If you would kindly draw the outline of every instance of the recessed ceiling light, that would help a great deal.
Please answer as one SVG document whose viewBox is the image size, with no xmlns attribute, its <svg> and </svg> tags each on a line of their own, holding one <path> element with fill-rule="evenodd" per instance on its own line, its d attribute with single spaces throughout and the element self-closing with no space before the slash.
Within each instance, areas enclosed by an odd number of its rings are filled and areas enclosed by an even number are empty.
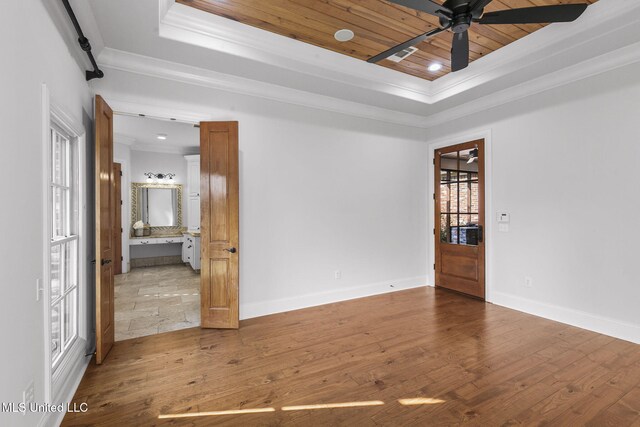
<svg viewBox="0 0 640 427">
<path fill-rule="evenodd" d="M 165 140 L 167 139 L 167 135 L 165 134 L 157 134 L 157 139 L 161 140 Z"/>
<path fill-rule="evenodd" d="M 354 32 L 348 29 L 342 29 L 337 31 L 334 35 L 335 39 L 341 42 L 346 42 L 352 40 L 354 37 Z"/>
<path fill-rule="evenodd" d="M 428 66 L 428 71 L 434 72 L 438 71 L 442 69 L 442 64 L 438 63 L 433 63 Z"/>
</svg>

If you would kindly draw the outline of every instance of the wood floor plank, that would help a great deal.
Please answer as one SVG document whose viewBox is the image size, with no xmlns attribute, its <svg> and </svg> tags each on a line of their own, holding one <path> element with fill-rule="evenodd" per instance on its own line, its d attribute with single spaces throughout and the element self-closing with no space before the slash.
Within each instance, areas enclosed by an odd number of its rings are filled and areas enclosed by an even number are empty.
<svg viewBox="0 0 640 427">
<path fill-rule="evenodd" d="M 551 425 L 639 425 L 640 346 L 595 333 L 431 288 L 419 288 L 242 321 L 239 330 L 211 330 L 189 329 L 117 342 L 103 366 L 90 365 L 72 402 L 89 404 L 89 412 L 67 414 L 62 425 L 178 425 L 209 426 L 298 425 L 303 426 L 368 425 L 538 425 L 545 422 Z M 209 411 L 270 410 L 269 412 L 206 415 Z M 338 404 L 342 406 L 285 410 L 292 406 Z M 401 405 L 402 399 L 428 399 L 412 405 Z M 192 417 L 158 418 L 172 414 Z"/>
</svg>

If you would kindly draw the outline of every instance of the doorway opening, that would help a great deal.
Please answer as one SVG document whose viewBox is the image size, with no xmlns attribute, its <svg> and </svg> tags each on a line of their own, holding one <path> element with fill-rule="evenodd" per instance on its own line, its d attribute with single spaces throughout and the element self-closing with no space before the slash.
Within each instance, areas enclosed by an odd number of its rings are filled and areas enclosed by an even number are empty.
<svg viewBox="0 0 640 427">
<path fill-rule="evenodd" d="M 115 342 L 123 340 L 200 326 L 200 193 L 199 129 L 192 124 L 137 115 L 115 114 L 113 119 L 114 135 L 114 174 L 115 216 L 114 239 L 117 252 L 114 282 Z"/>
<path fill-rule="evenodd" d="M 101 96 L 95 95 L 95 141 L 96 293 L 96 363 L 101 365 L 116 341 L 192 327 L 238 329 L 239 323 L 239 152 L 238 122 L 202 122 L 195 124 L 147 117 L 143 114 L 117 113 L 115 124 L 113 110 Z M 118 232 L 122 237 L 121 259 L 115 259 L 114 243 L 118 240 Z M 113 265 L 121 262 L 122 277 L 115 278 Z M 122 176 L 115 180 L 114 162 L 120 164 Z M 122 225 L 118 230 L 115 216 L 119 216 Z M 121 200 L 115 200 L 118 193 L 122 195 Z"/>
<path fill-rule="evenodd" d="M 435 286 L 459 292 L 485 300 L 485 141 L 481 139 L 437 149 L 434 154 L 435 172 L 434 182 L 435 216 Z"/>
</svg>

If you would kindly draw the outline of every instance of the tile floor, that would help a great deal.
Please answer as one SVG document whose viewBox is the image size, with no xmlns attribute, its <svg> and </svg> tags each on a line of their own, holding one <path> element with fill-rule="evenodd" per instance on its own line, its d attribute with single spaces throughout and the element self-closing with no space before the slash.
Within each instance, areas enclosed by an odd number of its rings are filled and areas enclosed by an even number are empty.
<svg viewBox="0 0 640 427">
<path fill-rule="evenodd" d="M 152 267 L 134 268 L 128 273 L 115 276 L 115 340 L 117 341 L 181 329 L 200 326 L 200 275 L 189 267 L 182 265 L 165 265 Z"/>
</svg>

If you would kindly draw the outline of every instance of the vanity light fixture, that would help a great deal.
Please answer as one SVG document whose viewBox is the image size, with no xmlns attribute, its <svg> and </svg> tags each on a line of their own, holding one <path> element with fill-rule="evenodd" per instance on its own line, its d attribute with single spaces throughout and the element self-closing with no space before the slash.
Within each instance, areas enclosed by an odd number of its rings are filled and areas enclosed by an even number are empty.
<svg viewBox="0 0 640 427">
<path fill-rule="evenodd" d="M 143 174 L 147 177 L 147 183 L 157 183 L 172 184 L 176 181 L 174 181 L 175 174 L 171 173 L 154 173 L 148 172 Z"/>
</svg>

